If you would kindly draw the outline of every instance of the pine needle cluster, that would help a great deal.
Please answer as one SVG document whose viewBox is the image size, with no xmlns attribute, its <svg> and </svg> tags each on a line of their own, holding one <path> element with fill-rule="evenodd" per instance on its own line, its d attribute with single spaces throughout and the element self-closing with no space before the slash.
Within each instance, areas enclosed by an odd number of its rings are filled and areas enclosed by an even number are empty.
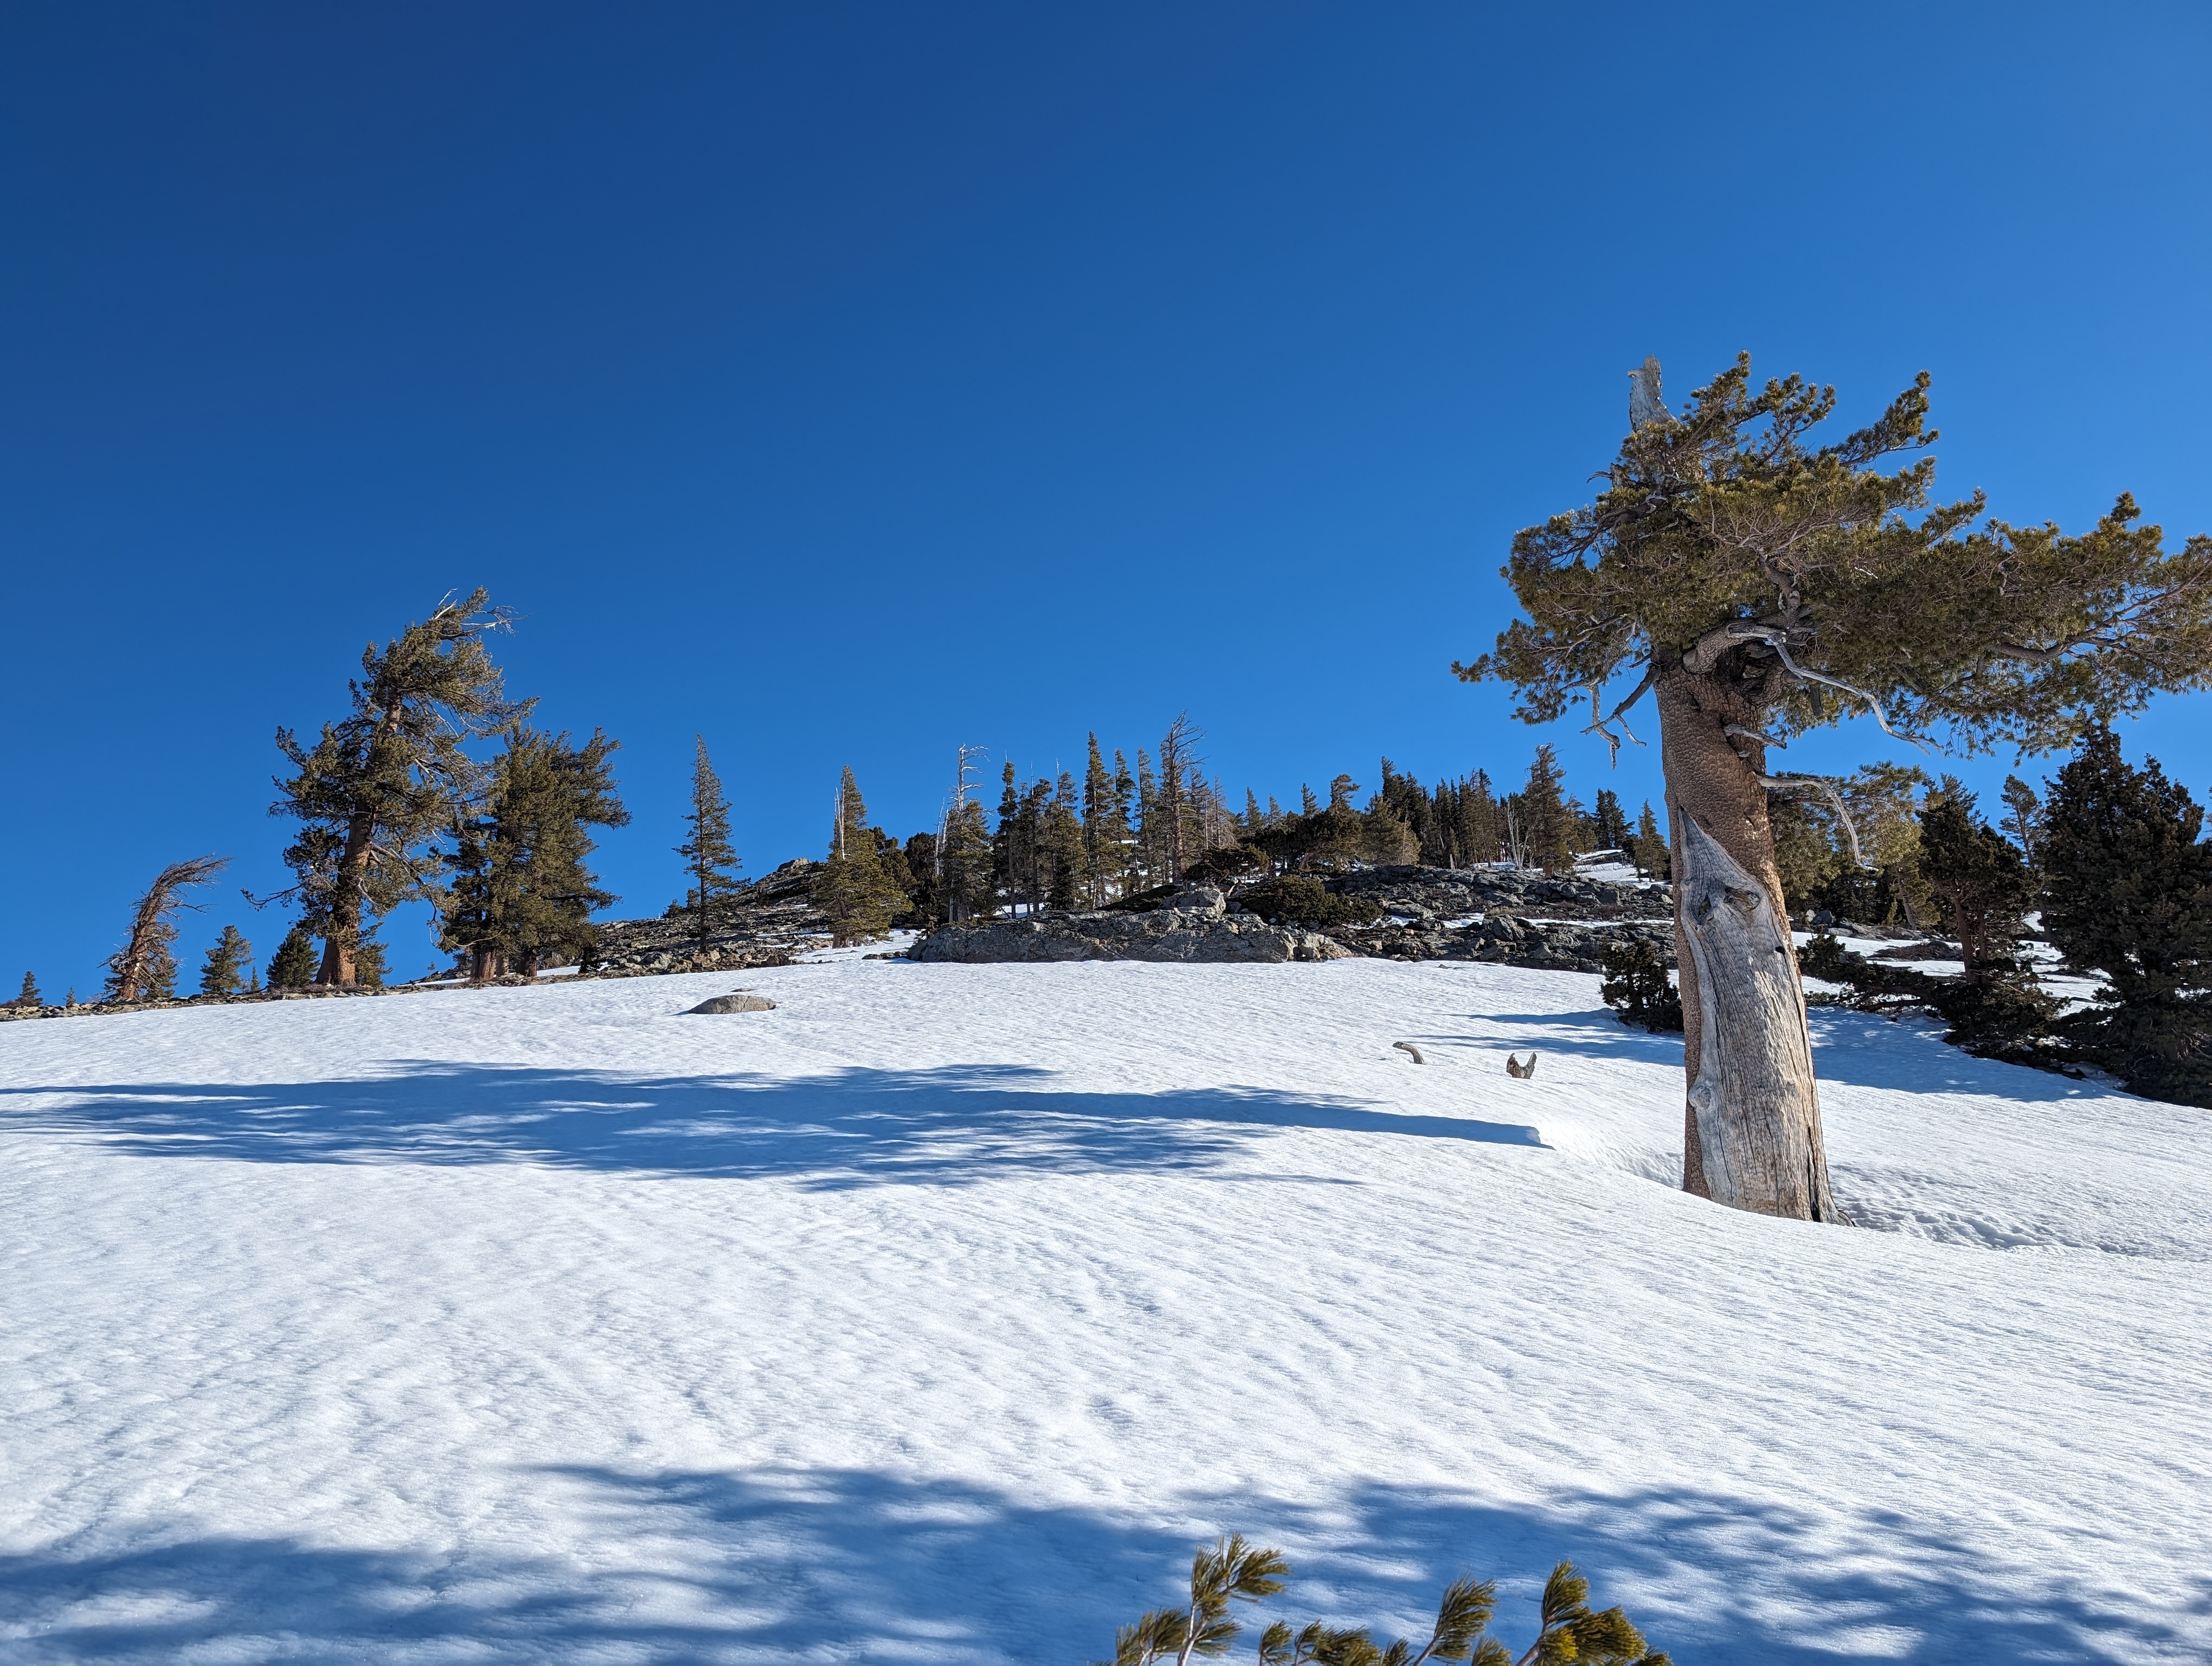
<svg viewBox="0 0 2212 1666">
<path fill-rule="evenodd" d="M 1482 1666 L 1672 1666 L 1668 1654 L 1651 1650 L 1620 1607 L 1595 1612 L 1589 1605 L 1589 1582 L 1564 1560 L 1553 1569 L 1542 1592 L 1538 1636 L 1518 1656 L 1488 1631 L 1496 1607 L 1496 1582 L 1462 1578 L 1449 1585 L 1442 1595 L 1430 1636 L 1421 1644 L 1402 1637 L 1384 1645 L 1366 1627 L 1337 1627 L 1316 1620 L 1297 1630 L 1281 1620 L 1267 1626 L 1256 1646 L 1261 1666 L 1422 1666 L 1429 1661 L 1465 1662 Z M 1291 1567 L 1279 1551 L 1252 1547 L 1240 1535 L 1231 1535 L 1194 1555 L 1188 1603 L 1152 1610 L 1117 1632 L 1114 1666 L 1187 1666 L 1194 1656 L 1217 1657 L 1227 1653 L 1243 1628 L 1232 1616 L 1233 1602 L 1256 1602 L 1285 1590 Z"/>
</svg>

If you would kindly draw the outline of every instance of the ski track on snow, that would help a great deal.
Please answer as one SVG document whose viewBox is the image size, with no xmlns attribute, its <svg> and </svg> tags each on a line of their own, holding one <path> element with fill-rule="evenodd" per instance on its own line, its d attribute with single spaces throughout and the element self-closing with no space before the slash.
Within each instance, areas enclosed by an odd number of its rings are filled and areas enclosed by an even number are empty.
<svg viewBox="0 0 2212 1666">
<path fill-rule="evenodd" d="M 1505 1635 L 1526 1634 L 1543 1572 L 1571 1555 L 1681 1664 L 1872 1661 L 2198 1662 L 2212 1655 L 2212 1499 L 2204 1438 L 2212 1313 L 2212 1116 L 1961 1055 L 1913 1025 L 1815 1015 L 1826 1133 L 1839 1197 L 1868 1231 L 1738 1215 L 1680 1194 L 1680 1043 L 1622 1030 L 1598 1005 L 1594 976 L 1443 964 L 925 966 L 844 957 L 783 970 L 9 1024 L 0 1042 L 0 1662 L 1081 1662 L 1110 1653 L 1114 1625 L 1173 1596 L 1194 1543 L 1231 1529 L 1283 1546 L 1297 1573 L 1266 1612 L 1418 1626 L 1443 1582 L 1467 1570 L 1502 1578 Z M 705 995 L 745 986 L 781 1003 L 766 1015 L 677 1017 Z M 1511 1048 L 1540 1055 L 1534 1081 L 1504 1076 Z"/>
</svg>

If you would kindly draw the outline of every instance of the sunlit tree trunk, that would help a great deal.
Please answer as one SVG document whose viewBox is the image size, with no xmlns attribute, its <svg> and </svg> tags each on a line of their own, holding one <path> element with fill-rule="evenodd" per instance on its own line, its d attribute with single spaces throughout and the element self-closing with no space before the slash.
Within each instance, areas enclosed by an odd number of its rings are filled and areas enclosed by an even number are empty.
<svg viewBox="0 0 2212 1666">
<path fill-rule="evenodd" d="M 1839 1221 L 1827 1173 L 1805 1008 L 1767 813 L 1763 745 L 1728 729 L 1756 730 L 1759 713 L 1729 676 L 1678 667 L 1656 679 L 1675 893 L 1675 932 L 1686 1040 L 1685 1189 L 1740 1209 L 1815 1221 Z"/>
</svg>

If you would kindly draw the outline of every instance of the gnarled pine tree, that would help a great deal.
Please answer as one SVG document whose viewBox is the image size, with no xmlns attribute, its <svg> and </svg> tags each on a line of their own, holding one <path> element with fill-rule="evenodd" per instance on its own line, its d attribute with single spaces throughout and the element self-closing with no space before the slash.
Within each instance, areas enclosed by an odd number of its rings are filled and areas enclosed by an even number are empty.
<svg viewBox="0 0 2212 1666">
<path fill-rule="evenodd" d="M 179 932 L 173 918 L 178 911 L 204 906 L 183 901 L 183 892 L 205 883 L 228 865 L 228 859 L 210 855 L 167 865 L 135 905 L 131 928 L 125 945 L 109 958 L 106 1000 L 122 1003 L 173 998 L 177 969 L 173 946 Z"/>
<path fill-rule="evenodd" d="M 1526 611 L 1462 678 L 1501 678 L 1520 690 L 1523 721 L 1549 722 L 1584 698 L 1606 739 L 1647 690 L 1658 703 L 1686 1035 L 1686 1189 L 1761 1213 L 1834 1221 L 1805 1015 L 1767 811 L 1769 793 L 1828 790 L 1816 779 L 1770 772 L 1766 751 L 1802 731 L 1863 711 L 1903 739 L 1942 735 L 1966 751 L 2008 742 L 2031 752 L 2066 745 L 2091 721 L 2141 708 L 2153 692 L 2212 684 L 2212 537 L 2169 552 L 2127 496 L 2087 534 L 1985 521 L 1982 497 L 1930 507 L 1933 473 L 1924 374 L 1869 426 L 1822 446 L 1810 436 L 1834 409 L 1834 391 L 1791 377 L 1754 391 L 1746 356 L 1673 414 L 1659 401 L 1656 361 L 1635 375 L 1631 429 L 1595 502 L 1517 534 L 1505 572 Z M 1629 677 L 1633 691 L 1607 709 L 1607 688 Z"/>
<path fill-rule="evenodd" d="M 355 986 L 368 923 L 404 902 L 432 896 L 442 860 L 434 844 L 472 791 L 479 768 L 460 750 L 465 741 L 515 721 L 526 707 L 503 698 L 501 675 L 485 649 L 484 635 L 507 627 L 509 617 L 480 588 L 460 603 L 448 599 L 380 650 L 372 643 L 363 651 L 362 678 L 349 683 L 352 710 L 307 747 L 289 730 L 278 730 L 277 745 L 297 773 L 276 782 L 282 795 L 270 813 L 299 819 L 302 829 L 283 857 L 298 879 L 282 896 L 299 897 L 307 928 L 325 943 L 317 982 L 338 987 Z"/>
</svg>

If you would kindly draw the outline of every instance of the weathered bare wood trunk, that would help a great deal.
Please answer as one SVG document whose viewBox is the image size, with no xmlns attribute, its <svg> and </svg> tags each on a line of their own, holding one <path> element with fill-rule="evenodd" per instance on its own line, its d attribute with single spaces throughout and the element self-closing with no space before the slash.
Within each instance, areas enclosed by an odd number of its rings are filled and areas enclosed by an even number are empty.
<svg viewBox="0 0 2212 1666">
<path fill-rule="evenodd" d="M 1727 726 L 1755 730 L 1759 714 L 1731 675 L 1676 666 L 1656 680 L 1676 901 L 1675 931 L 1686 1034 L 1685 1189 L 1747 1211 L 1820 1221 L 1842 1220 L 1832 1194 L 1825 1157 L 1806 1014 L 1767 815 L 1763 746 L 1742 736 L 1733 745 Z"/>
</svg>

